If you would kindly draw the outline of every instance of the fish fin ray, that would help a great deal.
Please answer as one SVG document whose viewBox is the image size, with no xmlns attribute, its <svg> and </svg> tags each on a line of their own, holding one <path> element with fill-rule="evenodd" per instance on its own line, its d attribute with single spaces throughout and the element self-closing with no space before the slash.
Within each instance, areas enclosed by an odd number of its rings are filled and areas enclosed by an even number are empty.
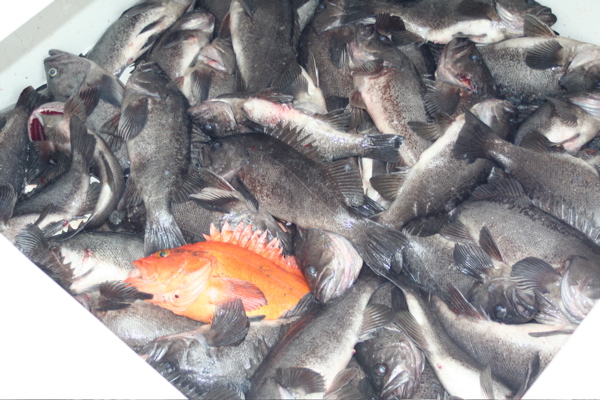
<svg viewBox="0 0 600 400">
<path fill-rule="evenodd" d="M 535 151 L 542 152 L 552 151 L 559 152 L 564 152 L 564 149 L 562 145 L 551 142 L 547 137 L 540 133 L 536 131 L 532 131 L 521 140 L 520 147 Z"/>
<path fill-rule="evenodd" d="M 431 236 L 440 232 L 442 228 L 448 224 L 451 217 L 447 212 L 443 214 L 436 215 L 414 218 L 407 222 L 402 228 L 403 232 L 416 236 L 423 237 Z"/>
<path fill-rule="evenodd" d="M 369 304 L 365 310 L 362 324 L 359 332 L 358 339 L 359 342 L 370 339 L 375 332 L 392 322 L 393 314 L 390 308 L 381 304 Z"/>
<path fill-rule="evenodd" d="M 490 3 L 486 3 L 475 0 L 465 0 L 458 4 L 455 10 L 455 16 L 460 20 L 484 19 L 491 20 L 492 16 L 496 14 L 494 7 Z"/>
<path fill-rule="evenodd" d="M 5 223 L 11 218 L 17 199 L 17 195 L 12 185 L 8 184 L 9 185 L 0 185 L 0 222 Z"/>
<path fill-rule="evenodd" d="M 144 238 L 144 252 L 146 256 L 161 250 L 179 247 L 184 245 L 186 242 L 181 231 L 172 215 L 165 215 L 161 218 L 151 218 L 148 216 L 152 213 L 147 213 L 146 226 Z"/>
<path fill-rule="evenodd" d="M 407 176 L 411 169 L 408 167 L 406 167 L 397 172 L 384 175 L 377 175 L 370 178 L 370 182 L 372 187 L 386 200 L 393 201 L 396 197 L 399 189 L 402 185 Z"/>
<path fill-rule="evenodd" d="M 543 70 L 562 66 L 563 62 L 561 51 L 563 48 L 557 40 L 552 39 L 535 45 L 532 48 L 528 49 L 525 58 L 525 62 L 529 68 Z"/>
<path fill-rule="evenodd" d="M 521 185 L 518 181 L 508 178 L 510 179 L 493 180 L 486 184 L 481 185 L 474 190 L 472 194 L 472 199 L 478 201 L 494 201 L 500 199 L 525 199 L 529 200 L 524 191 Z"/>
<path fill-rule="evenodd" d="M 453 284 L 449 283 L 448 286 L 449 298 L 448 306 L 455 314 L 465 316 L 475 320 L 488 319 L 483 315 L 469 302 L 468 302 L 464 296 Z"/>
<path fill-rule="evenodd" d="M 453 255 L 455 266 L 464 274 L 470 276 L 479 281 L 484 282 L 489 270 L 494 268 L 492 261 L 489 255 L 478 246 L 470 244 L 464 244 L 455 243 Z"/>
<path fill-rule="evenodd" d="M 349 397 L 339 396 L 341 390 L 356 376 L 357 372 L 356 368 L 346 368 L 337 373 L 332 382 L 327 389 L 325 393 L 325 398 L 338 398 L 343 399 Z"/>
<path fill-rule="evenodd" d="M 550 264 L 543 260 L 535 257 L 527 257 L 514 264 L 510 275 L 511 279 L 515 281 L 520 289 L 525 290 L 537 290 L 542 293 L 546 292 L 549 286 L 561 279 L 561 275 Z"/>
<path fill-rule="evenodd" d="M 437 124 L 433 123 L 427 123 L 419 121 L 409 121 L 408 125 L 412 131 L 422 138 L 429 141 L 434 141 L 438 139 L 441 135 L 440 131 L 438 128 Z"/>
<path fill-rule="evenodd" d="M 136 137 L 141 132 L 145 125 L 148 117 L 148 99 L 144 96 L 143 98 L 137 99 L 126 106 L 121 114 L 117 131 L 117 135 L 125 140 L 130 140 Z"/>
<path fill-rule="evenodd" d="M 524 36 L 529 37 L 556 37 L 555 33 L 548 25 L 543 22 L 538 18 L 530 14 L 526 14 L 523 19 Z"/>
<path fill-rule="evenodd" d="M 471 111 L 466 111 L 465 116 L 466 120 L 452 149 L 452 156 L 461 159 L 484 158 L 487 156 L 489 146 L 497 137 L 491 128 L 474 115 Z"/>
<path fill-rule="evenodd" d="M 209 346 L 217 347 L 224 346 L 235 346 L 241 343 L 245 338 L 249 329 L 250 323 L 245 311 L 242 299 L 236 298 L 233 300 L 218 304 L 216 307 L 210 329 L 206 337 L 207 342 Z"/>
<path fill-rule="evenodd" d="M 440 230 L 439 234 L 443 237 L 448 240 L 464 243 L 464 242 L 471 243 L 475 242 L 469 232 L 467 227 L 459 221 L 454 221 L 445 226 Z"/>
<path fill-rule="evenodd" d="M 484 368 L 480 371 L 480 383 L 482 395 L 482 398 L 487 399 L 494 399 L 493 381 L 492 380 L 491 364 L 486 364 Z"/>
<path fill-rule="evenodd" d="M 393 134 L 376 134 L 374 135 L 366 135 L 362 145 L 362 146 L 367 152 L 362 156 L 387 162 L 399 162 L 400 155 L 398 149 L 404 141 L 404 137 Z"/>
<path fill-rule="evenodd" d="M 204 188 L 198 193 L 190 195 L 190 198 L 197 202 L 202 207 L 209 210 L 225 213 L 230 213 L 234 206 L 240 201 L 240 197 L 238 193 L 234 191 L 229 191 L 217 188 Z"/>
<path fill-rule="evenodd" d="M 98 288 L 100 293 L 100 298 L 97 305 L 94 307 L 94 311 L 98 311 L 119 310 L 127 307 L 137 300 L 148 300 L 153 298 L 152 294 L 141 292 L 134 286 L 132 286 L 123 281 L 107 281 L 100 284 Z"/>
<path fill-rule="evenodd" d="M 349 206 L 359 206 L 363 204 L 364 199 L 364 195 L 360 173 L 358 166 L 354 158 L 349 158 L 347 159 L 342 159 L 328 163 L 323 164 L 327 173 L 334 183 L 339 193 L 344 200 L 345 204 Z"/>
<path fill-rule="evenodd" d="M 502 262 L 506 262 L 501 252 L 497 243 L 493 237 L 488 227 L 484 225 L 480 231 L 479 240 L 479 245 L 483 251 L 496 260 Z"/>
<path fill-rule="evenodd" d="M 322 375 L 315 371 L 307 368 L 297 367 L 291 368 L 276 368 L 275 380 L 282 386 L 289 389 L 301 389 L 305 394 L 325 392 L 325 380 Z"/>
<path fill-rule="evenodd" d="M 343 131 L 347 131 L 350 124 L 351 117 L 349 112 L 344 109 L 338 109 L 330 112 L 326 114 L 322 115 L 315 114 L 313 117 L 327 123 L 332 127 L 337 130 Z"/>
</svg>

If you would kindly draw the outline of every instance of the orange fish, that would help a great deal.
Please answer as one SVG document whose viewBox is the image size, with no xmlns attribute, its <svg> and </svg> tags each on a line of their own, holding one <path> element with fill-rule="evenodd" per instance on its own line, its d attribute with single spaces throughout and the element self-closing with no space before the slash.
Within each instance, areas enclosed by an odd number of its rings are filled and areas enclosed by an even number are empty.
<svg viewBox="0 0 600 400">
<path fill-rule="evenodd" d="M 241 299 L 248 316 L 265 315 L 265 319 L 276 319 L 295 306 L 310 289 L 297 265 L 293 257 L 283 257 L 278 238 L 266 243 L 266 232 L 262 234 L 257 230 L 253 232 L 251 226 L 244 227 L 241 222 L 234 231 L 226 223 L 220 233 L 212 224 L 209 236 L 205 235 L 206 241 L 161 251 L 132 263 L 138 268 L 124 281 L 136 287 L 140 291 L 153 294 L 154 298 L 148 301 L 170 310 L 177 314 L 206 323 L 211 323 L 216 305 L 237 298 Z"/>
</svg>

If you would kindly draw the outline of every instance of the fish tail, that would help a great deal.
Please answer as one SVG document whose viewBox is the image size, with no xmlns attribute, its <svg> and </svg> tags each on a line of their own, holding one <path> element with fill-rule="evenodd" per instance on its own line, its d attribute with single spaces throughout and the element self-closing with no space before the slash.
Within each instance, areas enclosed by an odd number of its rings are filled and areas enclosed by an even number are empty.
<svg viewBox="0 0 600 400">
<path fill-rule="evenodd" d="M 144 240 L 144 245 L 145 257 L 160 250 L 174 248 L 187 244 L 180 229 L 171 213 L 167 211 L 160 211 L 152 213 L 148 212 L 147 216 Z"/>
<path fill-rule="evenodd" d="M 364 219 L 360 226 L 360 234 L 357 239 L 351 241 L 358 253 L 372 270 L 379 275 L 386 276 L 390 270 L 395 260 L 401 249 L 408 241 L 405 235 L 397 230 L 368 219 Z"/>
<path fill-rule="evenodd" d="M 452 156 L 459 159 L 465 159 L 488 158 L 489 152 L 496 139 L 498 139 L 493 130 L 479 119 L 472 112 L 466 111 L 466 121 L 458 136 L 458 137 L 452 149 Z"/>
<path fill-rule="evenodd" d="M 71 149 L 71 153 L 73 164 L 81 164 L 85 165 L 84 169 L 87 169 L 88 164 L 91 162 L 95 148 L 96 142 L 95 137 L 87 133 L 87 128 L 85 124 L 78 116 L 74 115 L 70 120 Z"/>
<path fill-rule="evenodd" d="M 370 158 L 390 162 L 399 162 L 399 153 L 398 148 L 404 140 L 404 137 L 393 134 L 379 134 L 377 135 L 367 135 L 363 143 L 363 147 L 366 151 L 364 156 Z"/>
</svg>

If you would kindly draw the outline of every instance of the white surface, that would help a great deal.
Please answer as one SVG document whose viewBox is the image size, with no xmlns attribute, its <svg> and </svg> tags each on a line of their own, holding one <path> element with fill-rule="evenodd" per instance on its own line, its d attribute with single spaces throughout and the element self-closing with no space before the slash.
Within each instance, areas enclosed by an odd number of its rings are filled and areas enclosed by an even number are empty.
<svg viewBox="0 0 600 400">
<path fill-rule="evenodd" d="M 3 316 L 0 337 L 2 348 L 0 368 L 0 398 L 184 398 L 179 393 L 72 298 L 25 258 L 0 235 L 0 273 L 0 310 Z M 5 6 L 0 20 L 0 109 L 14 103 L 21 90 L 28 85 L 39 86 L 45 82 L 42 62 L 51 47 L 75 53 L 86 52 L 99 37 L 107 26 L 136 0 L 56 0 L 46 6 L 52 0 L 27 0 L 10 3 L 10 13 Z M 596 360 L 600 359 L 598 336 L 600 329 L 600 309 L 596 307 L 527 394 L 525 398 L 600 398 L 600 386 L 596 380 Z M 597 20 L 600 15 L 600 0 L 541 0 L 543 4 L 550 6 L 559 18 L 553 28 L 562 35 L 600 45 L 600 34 Z M 7 33 L 14 30 L 14 34 L 3 40 Z"/>
</svg>

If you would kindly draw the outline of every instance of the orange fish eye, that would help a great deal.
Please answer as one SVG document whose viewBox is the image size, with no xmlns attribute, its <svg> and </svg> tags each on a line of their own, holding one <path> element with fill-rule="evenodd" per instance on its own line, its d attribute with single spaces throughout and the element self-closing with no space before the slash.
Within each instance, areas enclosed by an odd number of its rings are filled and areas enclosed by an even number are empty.
<svg viewBox="0 0 600 400">
<path fill-rule="evenodd" d="M 162 250 L 156 254 L 160 257 L 167 257 L 170 253 L 170 251 L 168 250 Z"/>
</svg>

